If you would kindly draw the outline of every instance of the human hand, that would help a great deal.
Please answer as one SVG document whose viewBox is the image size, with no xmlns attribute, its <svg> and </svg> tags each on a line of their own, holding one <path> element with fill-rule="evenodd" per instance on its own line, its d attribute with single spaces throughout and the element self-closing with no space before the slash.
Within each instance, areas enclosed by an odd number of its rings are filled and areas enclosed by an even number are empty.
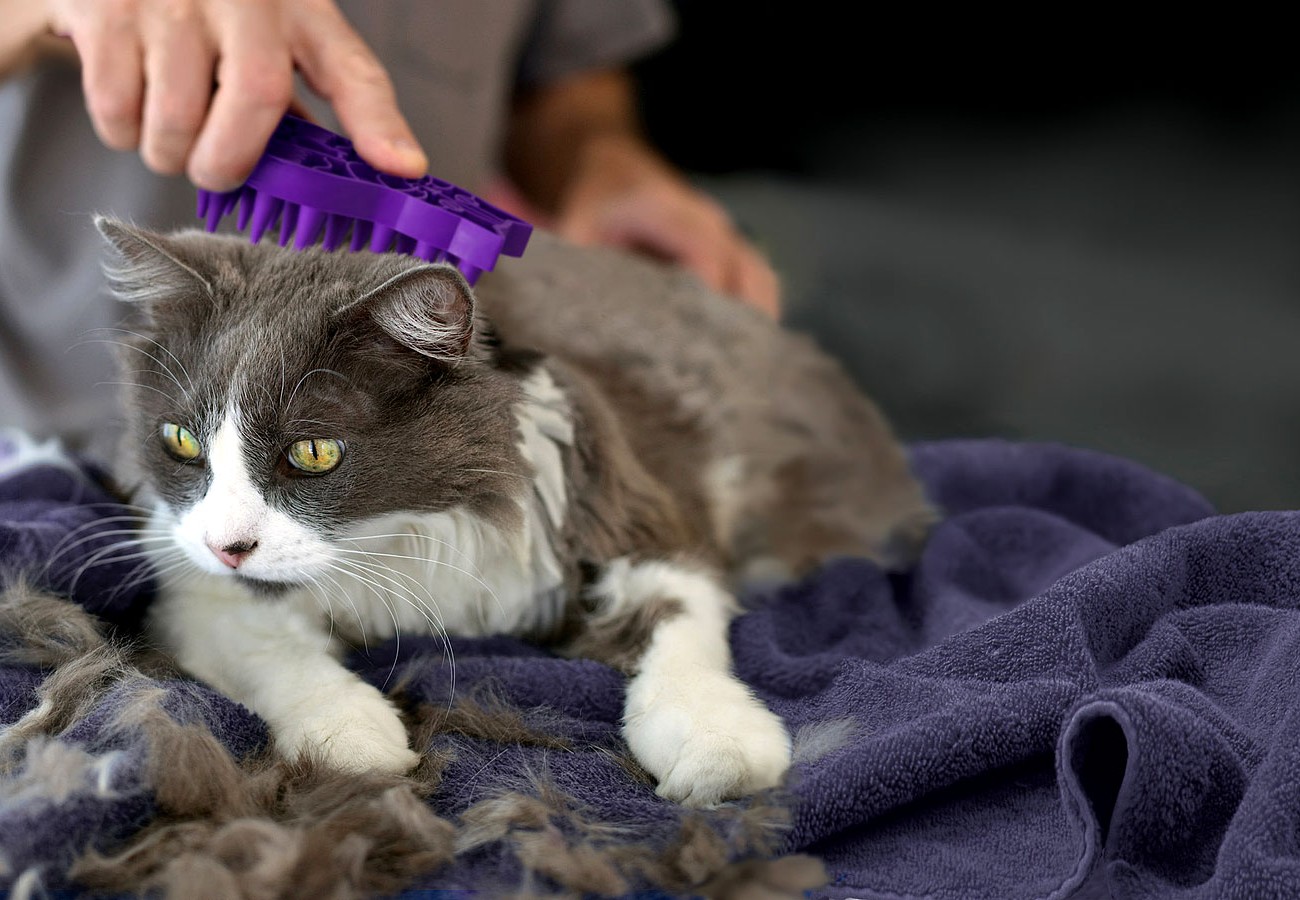
<svg viewBox="0 0 1300 900">
<path fill-rule="evenodd" d="M 768 262 L 737 230 L 720 204 L 691 185 L 634 135 L 614 133 L 589 140 L 559 201 L 554 228 L 559 234 L 577 243 L 614 245 L 643 252 L 684 265 L 715 290 L 731 295 L 776 319 L 780 312 L 779 280 Z"/>
<path fill-rule="evenodd" d="M 80 57 L 87 108 L 99 138 L 114 150 L 138 150 L 148 168 L 163 175 L 186 173 L 197 186 L 216 191 L 231 190 L 243 182 L 263 152 L 268 139 L 292 101 L 295 68 L 302 73 L 311 89 L 330 102 L 361 156 L 378 169 L 408 178 L 424 175 L 428 163 L 400 112 L 388 74 L 331 0 L 260 0 L 33 0 L 46 5 L 46 27 L 71 38 Z"/>
</svg>

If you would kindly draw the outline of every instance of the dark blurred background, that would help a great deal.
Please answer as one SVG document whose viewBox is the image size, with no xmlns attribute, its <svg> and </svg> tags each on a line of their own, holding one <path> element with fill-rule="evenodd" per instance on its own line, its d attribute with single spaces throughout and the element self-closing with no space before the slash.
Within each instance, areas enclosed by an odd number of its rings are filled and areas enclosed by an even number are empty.
<svg viewBox="0 0 1300 900">
<path fill-rule="evenodd" d="M 875 5 L 679 2 L 679 42 L 639 67 L 646 125 L 656 142 L 722 200 L 773 259 L 785 282 L 790 325 L 813 334 L 843 360 L 909 440 L 976 435 L 1059 441 L 1127 456 L 1198 487 L 1225 511 L 1300 506 L 1300 64 L 1282 22 L 1120 18 L 1051 22 L 1023 16 L 1000 23 L 981 11 L 880 13 Z"/>
</svg>

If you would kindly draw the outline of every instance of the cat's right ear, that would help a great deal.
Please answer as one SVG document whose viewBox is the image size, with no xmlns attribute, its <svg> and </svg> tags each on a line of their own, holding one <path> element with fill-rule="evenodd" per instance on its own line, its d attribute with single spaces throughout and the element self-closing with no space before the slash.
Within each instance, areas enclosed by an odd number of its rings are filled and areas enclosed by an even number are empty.
<svg viewBox="0 0 1300 900">
<path fill-rule="evenodd" d="M 141 306 L 150 319 L 157 320 L 166 307 L 198 292 L 211 300 L 214 291 L 208 280 L 190 265 L 170 240 L 163 236 L 98 214 L 95 218 L 95 225 L 113 249 L 113 255 L 105 264 L 105 271 L 114 294 L 119 300 Z"/>
<path fill-rule="evenodd" d="M 338 315 L 344 331 L 359 337 L 369 331 L 376 331 L 389 343 L 406 351 L 447 364 L 456 364 L 467 354 L 473 340 L 475 323 L 474 300 L 472 290 L 461 273 L 447 264 L 419 264 L 390 277 L 345 307 Z"/>
</svg>

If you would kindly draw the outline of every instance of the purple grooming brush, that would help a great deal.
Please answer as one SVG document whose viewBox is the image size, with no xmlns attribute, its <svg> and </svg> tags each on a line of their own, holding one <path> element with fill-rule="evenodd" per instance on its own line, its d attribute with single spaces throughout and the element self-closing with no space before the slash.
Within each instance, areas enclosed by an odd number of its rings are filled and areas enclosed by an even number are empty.
<svg viewBox="0 0 1300 900">
<path fill-rule="evenodd" d="M 472 285 L 481 273 L 493 269 L 500 255 L 522 256 L 533 226 L 454 185 L 430 176 L 410 180 L 378 172 L 358 156 L 347 138 L 288 114 L 273 133 L 264 154 L 242 187 L 222 194 L 199 189 L 197 211 L 210 233 L 238 205 L 237 228 L 249 228 L 250 241 L 257 242 L 267 230 L 279 225 L 279 244 L 301 250 L 314 244 L 323 235 L 323 248 L 330 252 L 341 246 L 350 234 L 349 249 L 385 252 L 390 248 L 434 262 L 454 263 Z"/>
</svg>

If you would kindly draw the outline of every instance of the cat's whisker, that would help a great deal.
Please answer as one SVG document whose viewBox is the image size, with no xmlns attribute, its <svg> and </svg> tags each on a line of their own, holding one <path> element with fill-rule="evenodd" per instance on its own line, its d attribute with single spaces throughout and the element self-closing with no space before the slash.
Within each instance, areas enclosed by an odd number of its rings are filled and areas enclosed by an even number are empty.
<svg viewBox="0 0 1300 900">
<path fill-rule="evenodd" d="M 137 529 L 131 528 L 124 529 L 112 529 L 90 533 L 70 543 L 62 543 L 54 548 L 46 561 L 47 569 L 67 553 L 99 540 L 129 535 L 134 542 L 142 544 L 148 544 L 161 543 L 170 540 L 170 536 L 158 534 L 146 534 Z"/>
<path fill-rule="evenodd" d="M 108 517 L 87 522 L 70 530 L 51 550 L 51 554 L 46 561 L 47 568 L 64 554 L 72 550 L 98 538 L 129 534 L 142 534 L 144 529 L 138 527 L 111 529 L 107 531 L 93 531 L 99 526 L 127 521 L 136 521 L 135 517 L 121 516 L 117 517 Z"/>
<path fill-rule="evenodd" d="M 380 601 L 393 619 L 394 623 L 394 650 L 392 662 L 389 671 L 386 675 L 380 690 L 385 690 L 393 677 L 395 673 L 401 650 L 400 639 L 400 628 L 394 611 L 389 603 L 377 594 Z M 368 655 L 369 650 L 367 646 L 366 650 Z"/>
<path fill-rule="evenodd" d="M 352 599 L 349 593 L 337 579 L 327 571 L 323 575 L 328 578 L 339 594 L 351 609 L 354 618 L 360 631 L 364 650 L 369 653 L 369 643 L 365 627 L 365 620 L 362 616 L 360 611 Z"/>
<path fill-rule="evenodd" d="M 404 586 L 392 576 L 402 576 L 420 588 L 419 582 L 405 574 L 381 564 L 369 565 L 353 560 L 341 560 L 341 564 L 366 573 L 372 578 L 382 579 L 392 586 L 399 594 L 390 589 L 385 592 L 402 600 L 425 619 L 433 633 L 440 633 L 444 631 L 442 618 L 436 608 L 436 601 L 426 592 L 430 602 L 426 604 L 419 599 L 412 590 Z"/>
<path fill-rule="evenodd" d="M 430 623 L 435 633 L 443 636 L 446 645 L 446 632 L 445 621 L 441 614 L 436 601 L 425 585 L 412 575 L 377 561 L 371 565 L 367 565 L 351 560 L 345 560 L 350 564 L 363 566 L 369 571 L 377 571 L 376 574 L 387 574 L 405 579 L 421 591 L 429 602 L 425 603 L 414 596 L 414 591 L 403 589 L 412 600 L 419 603 L 422 610 L 427 610 L 426 621 L 431 614 L 436 621 Z M 450 654 L 450 645 L 447 643 L 447 649 Z M 370 555 L 385 555 L 383 554 L 366 554 Z"/>
<path fill-rule="evenodd" d="M 306 425 L 312 425 L 321 426 L 331 432 L 337 432 L 343 430 L 343 426 L 336 422 L 318 419 L 299 418 L 287 421 L 283 423 L 282 427 L 287 430 L 293 429 Z"/>
<path fill-rule="evenodd" d="M 443 560 L 427 557 L 388 553 L 379 551 L 353 550 L 342 548 L 335 548 L 341 553 L 359 553 L 367 556 L 409 560 L 444 567 L 463 575 L 480 585 L 502 613 L 506 613 L 504 605 L 495 591 L 483 578 L 465 569 Z M 432 540 L 438 540 L 425 535 L 410 535 L 414 537 L 428 537 Z M 438 541 L 446 546 L 453 547 L 446 542 Z"/>
<path fill-rule="evenodd" d="M 62 554 L 99 538 L 129 534 L 134 535 L 139 535 L 141 540 L 156 540 L 167 539 L 168 535 L 162 534 L 149 535 L 139 528 L 116 528 L 107 530 L 95 531 L 89 534 L 84 534 L 77 540 L 70 543 L 62 541 L 56 547 L 50 558 L 52 561 Z M 96 525 L 111 521 L 106 519 L 95 522 Z"/>
<path fill-rule="evenodd" d="M 330 567 L 357 580 L 371 589 L 392 620 L 394 628 L 394 662 L 386 679 L 385 684 L 395 670 L 397 661 L 400 656 L 401 631 L 399 622 L 395 611 L 385 597 L 386 591 L 381 591 L 378 584 L 364 575 L 330 563 Z"/>
<path fill-rule="evenodd" d="M 178 557 L 171 560 L 165 565 L 155 567 L 151 575 L 160 581 L 178 571 L 182 572 L 186 576 L 183 581 L 191 581 L 201 573 L 183 553 L 177 551 Z"/>
<path fill-rule="evenodd" d="M 76 527 L 68 529 L 68 533 L 60 538 L 59 543 L 51 548 L 52 553 L 60 550 L 76 538 L 84 536 L 86 532 L 93 531 L 106 523 L 111 524 L 125 522 L 139 522 L 136 516 L 106 516 L 102 519 L 92 519 L 88 522 L 84 522 Z M 129 531 L 135 531 L 134 527 Z"/>
<path fill-rule="evenodd" d="M 161 549 L 165 549 L 166 545 L 162 540 L 156 539 L 149 542 L 160 546 L 149 547 L 134 539 L 126 539 L 94 550 L 79 566 L 70 585 L 74 586 L 78 577 L 90 568 L 112 564 L 123 560 L 145 555 L 159 553 Z M 128 556 L 112 556 L 116 551 L 129 550 L 137 551 Z M 47 565 L 46 571 L 47 575 L 53 572 L 53 566 Z"/>
<path fill-rule="evenodd" d="M 298 391 L 306 380 L 313 374 L 330 374 L 338 377 L 346 383 L 351 383 L 351 379 L 342 373 L 335 370 L 321 367 L 312 369 L 301 376 L 290 395 L 288 400 L 284 403 L 282 408 L 287 409 L 291 408 L 294 399 Z"/>
<path fill-rule="evenodd" d="M 492 474 L 496 474 L 521 479 L 519 480 L 530 481 L 531 476 L 516 472 L 510 472 L 502 470 L 478 467 L 470 468 L 467 467 L 460 470 L 466 472 Z"/>
<path fill-rule="evenodd" d="M 80 508 L 90 509 L 105 508 L 114 510 L 118 509 L 137 510 L 141 513 L 146 515 L 152 512 L 150 508 L 125 500 L 112 499 L 112 500 L 97 501 L 78 504 Z"/>
<path fill-rule="evenodd" d="M 393 621 L 395 632 L 399 630 L 399 624 L 392 609 L 388 605 L 384 598 L 389 591 L 380 585 L 363 571 L 355 571 L 336 563 L 328 563 L 329 569 L 358 582 L 370 591 L 385 607 Z M 362 628 L 364 637 L 364 621 L 354 604 L 353 611 L 357 616 L 358 623 Z M 340 586 L 345 596 L 347 591 Z"/>
<path fill-rule="evenodd" d="M 131 534 L 129 538 L 112 542 L 106 546 L 93 550 L 82 564 L 82 568 L 93 563 L 107 554 L 124 548 L 142 553 L 151 552 L 135 535 L 133 531 L 122 531 L 117 534 Z M 148 539 L 148 543 L 160 543 L 163 539 L 154 537 Z"/>
<path fill-rule="evenodd" d="M 168 365 L 153 354 L 141 347 L 135 346 L 126 342 L 109 339 L 99 338 L 97 339 L 86 339 L 78 342 L 70 347 L 69 350 L 87 344 L 107 344 L 119 346 L 138 352 L 155 362 L 158 367 L 157 374 L 164 375 L 175 384 L 182 396 L 189 396 L 184 386 L 180 382 L 175 373 Z"/>
<path fill-rule="evenodd" d="M 327 591 L 313 578 L 303 582 L 303 586 L 313 597 L 325 613 L 329 626 L 325 641 L 325 649 L 328 650 L 333 640 L 335 620 L 332 603 Z"/>
<path fill-rule="evenodd" d="M 150 551 L 114 589 L 111 597 L 115 598 L 134 589 L 152 579 L 159 581 L 169 573 L 188 564 L 190 560 L 180 551 L 173 548 L 164 552 Z M 158 565 L 162 561 L 166 561 L 166 565 Z"/>
<path fill-rule="evenodd" d="M 156 346 L 176 363 L 189 384 L 191 391 L 197 393 L 193 380 L 184 364 L 171 350 L 155 339 L 146 335 L 124 328 L 118 327 L 104 330 L 110 330 L 129 335 L 148 341 Z M 184 388 L 180 388 L 184 394 Z M 170 367 L 166 367 L 170 372 Z M 162 365 L 161 361 L 157 361 Z"/>
<path fill-rule="evenodd" d="M 286 409 L 285 400 L 285 393 L 287 377 L 287 361 L 283 343 L 279 346 L 281 364 L 280 369 L 281 381 L 279 397 L 279 409 Z"/>
<path fill-rule="evenodd" d="M 107 522 L 136 521 L 143 521 L 145 516 L 137 514 L 124 514 L 114 516 L 107 516 L 99 517 L 81 524 L 68 532 L 71 534 L 77 533 L 78 531 L 97 526 Z M 91 509 L 100 505 L 118 506 L 118 504 L 87 504 L 82 508 Z"/>
<path fill-rule="evenodd" d="M 421 556 L 391 553 L 382 551 L 370 551 L 358 548 L 359 549 L 336 548 L 338 552 L 363 555 L 369 557 L 398 559 L 418 562 L 448 568 L 472 579 L 492 595 L 492 588 L 478 576 L 468 570 L 442 560 Z"/>
<path fill-rule="evenodd" d="M 424 617 L 429 621 L 429 613 L 436 618 L 436 622 L 430 621 L 434 633 L 440 636 L 449 665 L 450 681 L 450 695 L 454 695 L 455 677 L 455 665 L 454 650 L 451 644 L 443 618 L 437 608 L 437 602 L 422 583 L 409 574 L 377 562 L 375 567 L 382 567 L 383 571 L 405 578 L 423 591 L 430 603 L 414 605 L 419 602 L 412 592 L 403 591 L 409 596 L 408 603 L 421 612 L 428 610 Z M 375 572 L 373 568 L 352 560 L 342 561 L 362 568 L 382 577 L 382 572 Z M 390 670 L 389 677 L 393 674 Z"/>
<path fill-rule="evenodd" d="M 446 548 L 463 560 L 473 568 L 474 572 L 468 572 L 462 569 L 454 569 L 477 580 L 479 584 L 491 593 L 492 589 L 482 580 L 486 575 L 475 565 L 472 557 L 450 542 L 425 533 L 409 532 L 354 536 L 340 539 L 356 544 L 363 540 L 370 540 L 390 538 L 415 540 L 425 540 Z M 416 555 L 405 558 L 430 562 L 439 562 L 423 556 Z M 361 549 L 361 552 L 375 552 Z M 450 567 L 450 563 L 442 563 Z M 412 553 L 418 553 L 417 549 Z"/>
<path fill-rule="evenodd" d="M 323 576 L 328 578 L 342 599 L 347 602 L 352 611 L 355 620 L 361 633 L 364 651 L 369 654 L 369 645 L 365 627 L 365 621 L 356 605 L 346 590 L 336 578 L 328 572 L 323 572 Z M 333 628 L 333 620 L 330 627 Z"/>
<path fill-rule="evenodd" d="M 419 582 L 410 576 L 379 563 L 371 565 L 353 560 L 339 560 L 341 564 L 362 570 L 374 577 L 381 578 L 391 584 L 402 593 L 400 597 L 425 618 L 432 630 L 440 632 L 443 628 L 442 619 L 436 609 L 436 605 L 430 594 L 430 601 L 435 605 L 424 604 L 408 589 L 404 587 L 392 575 L 401 575 L 419 587 Z"/>
<path fill-rule="evenodd" d="M 112 386 L 132 388 L 139 388 L 152 391 L 171 401 L 175 400 L 172 394 L 155 387 L 137 382 L 115 381 L 102 381 L 96 382 L 96 386 Z"/>
<path fill-rule="evenodd" d="M 449 549 L 467 559 L 468 555 L 449 542 L 431 535 L 409 531 L 400 532 L 377 534 L 363 534 L 341 538 L 353 542 L 389 538 L 403 538 L 428 540 Z"/>
<path fill-rule="evenodd" d="M 92 554 L 76 571 L 68 584 L 68 591 L 74 593 L 80 580 L 91 568 L 149 556 L 149 551 L 140 549 L 136 541 L 128 540 L 115 543 Z M 123 548 L 134 548 L 137 552 L 121 556 L 109 556 L 111 554 Z"/>
<path fill-rule="evenodd" d="M 267 399 L 273 407 L 275 404 L 275 399 L 268 388 L 259 381 L 250 382 L 265 394 Z"/>
</svg>

